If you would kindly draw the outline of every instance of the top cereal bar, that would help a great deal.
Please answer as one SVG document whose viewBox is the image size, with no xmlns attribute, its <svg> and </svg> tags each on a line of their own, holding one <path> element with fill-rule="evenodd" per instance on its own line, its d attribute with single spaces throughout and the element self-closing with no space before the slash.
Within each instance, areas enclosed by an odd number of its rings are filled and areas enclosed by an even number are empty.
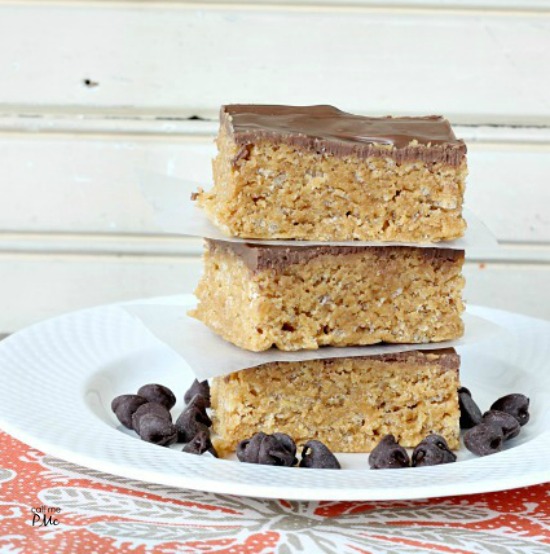
<svg viewBox="0 0 550 554">
<path fill-rule="evenodd" d="M 214 185 L 210 191 L 197 193 L 196 198 L 211 220 L 228 235 L 245 238 L 332 241 L 362 240 L 366 241 L 431 242 L 454 239 L 463 235 L 466 225 L 461 215 L 467 168 L 465 143 L 456 138 L 449 122 L 441 116 L 411 117 L 366 117 L 349 114 L 331 106 L 298 107 L 271 105 L 235 105 L 222 106 L 217 140 L 218 154 L 213 163 Z"/>
</svg>

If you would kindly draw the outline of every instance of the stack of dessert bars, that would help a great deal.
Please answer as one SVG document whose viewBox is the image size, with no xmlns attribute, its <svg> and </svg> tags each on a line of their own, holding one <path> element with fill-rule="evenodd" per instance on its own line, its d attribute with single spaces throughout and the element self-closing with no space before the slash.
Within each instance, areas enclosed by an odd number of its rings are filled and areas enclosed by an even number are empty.
<svg viewBox="0 0 550 554">
<path fill-rule="evenodd" d="M 464 251 L 432 245 L 462 236 L 465 230 L 462 208 L 466 169 L 466 144 L 456 138 L 448 121 L 438 116 L 402 118 L 373 118 L 351 115 L 330 106 L 299 107 L 256 105 L 229 105 L 222 107 L 217 156 L 213 163 L 214 187 L 194 196 L 211 221 L 229 236 L 256 242 L 206 240 L 204 273 L 197 290 L 198 306 L 191 314 L 216 333 L 242 349 L 258 352 L 274 348 L 286 351 L 392 343 L 433 343 L 455 339 L 463 335 L 462 302 Z M 221 452 L 231 452 L 239 441 L 259 431 L 288 433 L 299 444 L 317 438 L 335 452 L 368 452 L 389 432 L 405 447 L 415 447 L 430 431 L 442 435 L 453 450 L 459 447 L 459 357 L 453 349 L 422 350 L 370 356 L 366 356 L 268 363 L 214 379 L 211 386 L 215 443 Z"/>
</svg>

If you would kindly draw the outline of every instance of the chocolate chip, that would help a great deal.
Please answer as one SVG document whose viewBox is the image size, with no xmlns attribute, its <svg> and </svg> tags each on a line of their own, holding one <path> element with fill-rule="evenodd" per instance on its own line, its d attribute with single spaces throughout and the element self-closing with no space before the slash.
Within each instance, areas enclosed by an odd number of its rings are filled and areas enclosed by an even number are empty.
<svg viewBox="0 0 550 554">
<path fill-rule="evenodd" d="M 118 396 L 112 400 L 111 405 L 112 410 L 123 425 L 129 429 L 133 429 L 132 422 L 132 416 L 139 407 L 147 402 L 147 400 L 140 396 L 132 394 L 127 394 Z"/>
<path fill-rule="evenodd" d="M 446 451 L 450 453 L 454 456 L 454 455 L 448 446 L 446 439 L 442 436 L 434 433 L 429 433 L 421 442 L 430 444 L 436 446 L 443 451 Z"/>
<path fill-rule="evenodd" d="M 473 399 L 469 390 L 465 387 L 458 388 L 458 392 L 460 411 L 460 429 L 469 429 L 480 423 L 482 419 L 482 414 L 480 409 Z"/>
<path fill-rule="evenodd" d="M 161 417 L 172 423 L 172 418 L 170 413 L 164 405 L 154 402 L 148 402 L 141 405 L 134 413 L 132 417 L 132 425 L 134 430 L 140 435 L 141 418 L 145 415 L 155 415 Z"/>
<path fill-rule="evenodd" d="M 208 401 L 204 396 L 200 394 L 195 394 L 191 399 L 187 405 L 186 409 L 192 406 L 196 407 L 198 409 L 203 412 L 206 417 L 208 417 L 207 414 L 206 409 L 208 406 Z M 210 423 L 208 426 L 212 425 Z"/>
<path fill-rule="evenodd" d="M 302 452 L 302 458 L 299 465 L 306 468 L 331 469 L 341 469 L 340 463 L 328 447 L 321 442 L 316 440 L 310 440 L 304 444 Z"/>
<path fill-rule="evenodd" d="M 149 402 L 163 404 L 169 411 L 176 403 L 176 397 L 170 389 L 160 384 L 148 384 L 141 387 L 138 391 L 138 395 L 146 398 Z"/>
<path fill-rule="evenodd" d="M 190 388 L 186 392 L 184 396 L 184 401 L 187 405 L 195 395 L 198 394 L 202 395 L 206 401 L 206 407 L 210 407 L 210 388 L 209 384 L 207 380 L 200 382 L 196 379 L 195 379 Z"/>
<path fill-rule="evenodd" d="M 496 453 L 501 451 L 503 446 L 504 438 L 503 432 L 500 426 L 494 423 L 484 422 L 466 431 L 463 438 L 466 448 L 473 453 L 479 456 L 484 456 Z"/>
<path fill-rule="evenodd" d="M 399 468 L 408 467 L 410 463 L 409 457 L 405 449 L 397 443 L 394 436 L 390 434 L 384 436 L 370 454 L 369 459 L 369 464 L 371 469 Z"/>
<path fill-rule="evenodd" d="M 521 426 L 525 425 L 529 420 L 530 417 L 529 412 L 529 398 L 522 394 L 509 394 L 495 401 L 490 408 L 492 410 L 496 410 L 505 412 L 515 417 Z"/>
<path fill-rule="evenodd" d="M 412 454 L 412 466 L 415 467 L 430 466 L 455 462 L 458 457 L 450 450 L 446 441 L 442 436 L 435 434 L 430 434 L 417 445 Z"/>
<path fill-rule="evenodd" d="M 249 439 L 244 439 L 238 443 L 236 451 L 237 458 L 242 462 L 251 463 L 258 463 L 259 450 L 262 441 L 267 435 L 262 432 L 257 432 Z"/>
<path fill-rule="evenodd" d="M 297 464 L 297 460 L 295 456 L 296 448 L 294 444 L 291 449 L 289 449 L 285 440 L 281 440 L 273 435 L 267 435 L 261 443 L 259 449 L 258 460 L 258 464 L 281 466 L 291 467 Z"/>
<path fill-rule="evenodd" d="M 519 435 L 521 427 L 517 419 L 512 415 L 502 411 L 494 410 L 490 410 L 483 415 L 483 422 L 488 423 L 493 423 L 501 427 L 505 441 L 513 438 Z"/>
<path fill-rule="evenodd" d="M 144 440 L 159 445 L 166 446 L 175 443 L 177 440 L 177 432 L 176 428 L 171 421 L 154 413 L 145 413 L 139 420 L 139 435 Z"/>
<path fill-rule="evenodd" d="M 203 428 L 197 433 L 193 439 L 184 446 L 182 450 L 184 452 L 198 455 L 202 455 L 204 452 L 208 452 L 215 457 L 219 457 L 214 447 L 211 442 L 209 430 L 207 428 Z"/>
<path fill-rule="evenodd" d="M 289 435 L 282 433 L 277 432 L 273 433 L 273 437 L 275 437 L 292 456 L 296 456 L 296 445 L 293 439 Z"/>
<path fill-rule="evenodd" d="M 283 434 L 277 433 L 273 435 L 269 435 L 262 432 L 257 432 L 252 438 L 241 441 L 237 447 L 237 457 L 242 462 L 278 466 L 285 466 L 289 467 L 293 466 L 298 462 L 295 456 L 296 448 L 294 442 L 288 435 L 282 436 Z"/>
<path fill-rule="evenodd" d="M 201 410 L 194 405 L 190 405 L 179 416 L 175 423 L 178 433 L 179 440 L 182 442 L 189 442 L 196 436 L 198 432 L 205 429 L 208 431 L 208 428 L 212 423 L 210 419 L 204 410 Z"/>
</svg>

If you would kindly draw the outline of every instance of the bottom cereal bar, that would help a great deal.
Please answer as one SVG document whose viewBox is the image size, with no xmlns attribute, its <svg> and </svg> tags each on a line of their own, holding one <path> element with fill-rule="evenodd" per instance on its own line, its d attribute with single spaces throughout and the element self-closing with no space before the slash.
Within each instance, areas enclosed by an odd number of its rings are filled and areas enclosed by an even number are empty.
<svg viewBox="0 0 550 554">
<path fill-rule="evenodd" d="M 452 348 L 428 351 L 416 351 L 367 357 L 354 357 L 292 362 L 273 362 L 215 378 L 212 384 L 212 396 L 214 443 L 220 453 L 228 453 L 234 450 L 238 442 L 261 430 L 266 433 L 281 432 L 289 434 L 300 445 L 310 439 L 320 440 L 334 452 L 370 452 L 383 435 L 391 433 L 403 447 L 414 447 L 430 432 L 442 435 L 453 450 L 459 448 L 459 407 L 458 398 L 460 358 Z"/>
</svg>

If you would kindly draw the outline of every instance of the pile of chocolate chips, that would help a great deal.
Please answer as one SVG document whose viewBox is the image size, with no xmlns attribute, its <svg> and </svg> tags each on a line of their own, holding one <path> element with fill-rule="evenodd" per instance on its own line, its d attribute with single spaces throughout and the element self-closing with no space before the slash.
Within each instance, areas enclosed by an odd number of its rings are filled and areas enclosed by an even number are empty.
<svg viewBox="0 0 550 554">
<path fill-rule="evenodd" d="M 170 411 L 176 405 L 176 397 L 170 389 L 160 384 L 148 384 L 141 387 L 136 393 L 117 396 L 111 403 L 112 410 L 123 425 L 135 431 L 143 440 L 166 447 L 179 441 L 185 443 L 182 451 L 199 455 L 208 452 L 217 458 L 217 453 L 211 442 L 210 435 L 211 420 L 206 411 L 210 406 L 210 391 L 208 382 L 195 380 L 184 396 L 185 408 L 174 424 Z M 466 448 L 480 457 L 502 451 L 504 442 L 518 436 L 521 427 L 529 421 L 529 398 L 522 394 L 510 394 L 496 400 L 483 415 L 467 387 L 461 387 L 458 392 L 460 409 L 460 428 L 466 429 L 463 438 Z M 457 458 L 441 435 L 429 434 L 414 448 L 411 458 L 392 434 L 385 435 L 369 456 L 370 469 L 379 469 L 430 466 L 455 462 Z M 240 462 L 292 467 L 298 463 L 296 444 L 290 436 L 283 433 L 268 434 L 259 432 L 238 444 L 236 453 Z M 306 468 L 340 469 L 340 463 L 327 446 L 316 440 L 310 440 L 304 444 L 299 465 Z"/>
<path fill-rule="evenodd" d="M 529 398 L 522 394 L 510 394 L 500 398 L 493 403 L 488 411 L 482 414 L 481 410 L 473 399 L 470 391 L 463 387 L 458 390 L 460 409 L 460 428 L 466 430 L 463 437 L 464 444 L 468 450 L 479 456 L 484 456 L 500 452 L 503 448 L 504 442 L 518 436 L 522 427 L 529 421 Z"/>
<path fill-rule="evenodd" d="M 288 434 L 280 433 L 266 434 L 262 432 L 257 432 L 251 438 L 240 441 L 236 449 L 237 458 L 242 462 L 276 466 L 292 467 L 298 463 L 296 456 L 297 447 L 294 441 Z M 304 444 L 299 467 L 323 469 L 340 469 L 341 467 L 337 459 L 327 446 L 316 440 L 310 440 Z"/>
<path fill-rule="evenodd" d="M 136 394 L 127 394 L 116 397 L 111 404 L 111 408 L 121 423 L 127 428 L 135 431 L 142 440 L 163 446 L 168 446 L 177 442 L 185 443 L 182 451 L 198 455 L 208 452 L 217 458 L 217 454 L 210 440 L 210 428 L 212 423 L 205 409 L 210 407 L 210 392 L 207 380 L 199 383 L 196 379 L 184 396 L 185 408 L 174 424 L 170 411 L 176 405 L 176 397 L 170 389 L 160 384 L 148 384 L 141 387 Z"/>
<path fill-rule="evenodd" d="M 369 465 L 371 469 L 390 469 L 395 468 L 431 466 L 436 465 L 455 462 L 457 458 L 455 454 L 450 450 L 446 441 L 442 436 L 435 434 L 430 434 L 421 441 L 415 448 L 411 458 L 403 447 L 399 445 L 394 436 L 390 434 L 384 436 L 375 448 L 371 452 L 369 458 Z"/>
</svg>

